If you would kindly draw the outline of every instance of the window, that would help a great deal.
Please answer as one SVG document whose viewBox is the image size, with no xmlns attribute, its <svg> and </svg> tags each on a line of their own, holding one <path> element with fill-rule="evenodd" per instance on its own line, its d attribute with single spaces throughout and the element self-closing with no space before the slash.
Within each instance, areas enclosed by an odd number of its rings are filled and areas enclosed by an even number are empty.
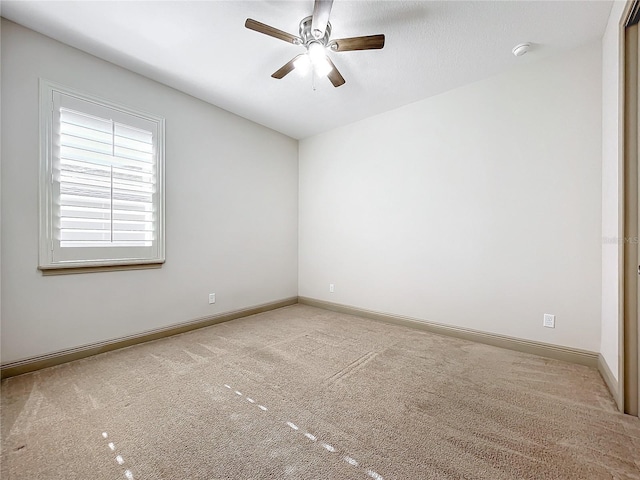
<svg viewBox="0 0 640 480">
<path fill-rule="evenodd" d="M 164 204 L 163 187 L 164 147 L 163 142 L 164 120 L 145 113 L 138 112 L 41 80 L 40 239 L 39 269 L 44 270 L 69 268 L 156 264 L 164 262 Z"/>
</svg>

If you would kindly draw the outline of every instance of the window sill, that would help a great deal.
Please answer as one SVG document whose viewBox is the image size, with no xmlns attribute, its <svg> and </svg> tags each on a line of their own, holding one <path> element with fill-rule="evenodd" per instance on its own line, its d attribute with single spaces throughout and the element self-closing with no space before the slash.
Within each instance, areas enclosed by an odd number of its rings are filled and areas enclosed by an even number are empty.
<svg viewBox="0 0 640 480">
<path fill-rule="evenodd" d="M 96 265 L 61 267 L 38 267 L 43 276 L 48 276 L 72 274 L 76 274 L 93 273 L 114 271 L 153 269 L 162 268 L 163 262 L 138 264 L 125 264 L 103 265 Z"/>
</svg>

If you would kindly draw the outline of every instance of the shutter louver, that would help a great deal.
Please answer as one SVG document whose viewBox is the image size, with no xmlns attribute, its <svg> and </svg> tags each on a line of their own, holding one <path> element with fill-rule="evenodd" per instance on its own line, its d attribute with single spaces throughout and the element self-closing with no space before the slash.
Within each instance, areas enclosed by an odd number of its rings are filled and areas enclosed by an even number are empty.
<svg viewBox="0 0 640 480">
<path fill-rule="evenodd" d="M 155 226 L 154 197 L 156 181 L 155 174 L 156 168 L 152 132 L 60 107 L 59 163 L 58 170 L 60 188 L 59 205 L 59 235 L 60 247 L 148 247 L 153 245 Z"/>
</svg>

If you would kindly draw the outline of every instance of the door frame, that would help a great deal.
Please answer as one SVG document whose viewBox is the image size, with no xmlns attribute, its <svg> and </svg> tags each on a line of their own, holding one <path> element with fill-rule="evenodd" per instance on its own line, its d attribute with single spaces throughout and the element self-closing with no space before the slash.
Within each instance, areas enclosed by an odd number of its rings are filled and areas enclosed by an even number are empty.
<svg viewBox="0 0 640 480">
<path fill-rule="evenodd" d="M 639 295 L 640 252 L 638 243 L 640 223 L 639 214 L 639 142 L 638 133 L 640 109 L 638 90 L 640 80 L 638 73 L 639 53 L 638 42 L 640 37 L 637 24 L 640 17 L 640 0 L 628 0 L 620 22 L 620 99 L 620 141 L 622 157 L 620 164 L 620 237 L 623 241 L 619 242 L 621 265 L 619 281 L 620 302 L 619 347 L 620 356 L 619 367 L 619 386 L 620 411 L 638 417 L 640 408 L 640 322 L 638 317 Z M 632 29 L 627 28 L 636 24 Z"/>
</svg>

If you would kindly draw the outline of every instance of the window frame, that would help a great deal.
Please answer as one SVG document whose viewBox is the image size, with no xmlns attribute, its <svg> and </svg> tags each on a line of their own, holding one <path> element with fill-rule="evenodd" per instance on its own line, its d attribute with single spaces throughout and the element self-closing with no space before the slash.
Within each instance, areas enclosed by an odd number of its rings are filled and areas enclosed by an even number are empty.
<svg viewBox="0 0 640 480">
<path fill-rule="evenodd" d="M 135 109 L 40 78 L 39 82 L 40 98 L 40 125 L 39 138 L 40 142 L 39 169 L 39 249 L 38 268 L 43 274 L 70 273 L 119 269 L 157 268 L 165 262 L 165 180 L 164 176 L 165 166 L 165 118 Z M 154 132 L 156 189 L 154 194 L 155 216 L 155 235 L 153 253 L 146 255 L 112 255 L 107 258 L 91 258 L 67 260 L 57 259 L 55 255 L 56 249 L 56 234 L 54 230 L 56 221 L 54 204 L 56 159 L 54 137 L 56 130 L 54 100 L 56 93 L 85 102 L 92 103 L 103 109 L 113 110 L 121 114 L 138 118 L 156 125 Z M 121 247 L 88 247 L 93 249 L 113 252 Z M 123 247 L 123 254 L 137 249 Z M 80 252 L 83 247 L 75 247 Z M 57 250 L 61 249 L 58 242 Z"/>
</svg>

